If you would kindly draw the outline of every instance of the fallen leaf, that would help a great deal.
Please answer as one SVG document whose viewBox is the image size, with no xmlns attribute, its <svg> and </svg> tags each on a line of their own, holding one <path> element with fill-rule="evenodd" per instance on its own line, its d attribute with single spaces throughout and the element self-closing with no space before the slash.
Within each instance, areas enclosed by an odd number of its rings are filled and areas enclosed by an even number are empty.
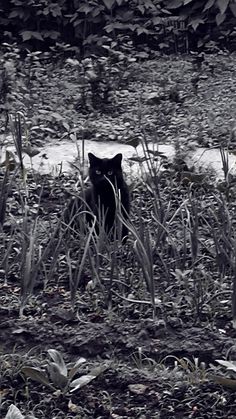
<svg viewBox="0 0 236 419">
<path fill-rule="evenodd" d="M 236 390 L 236 380 L 225 377 L 214 375 L 210 376 L 210 377 L 214 382 L 223 386 L 229 388 L 233 390 Z"/>
</svg>

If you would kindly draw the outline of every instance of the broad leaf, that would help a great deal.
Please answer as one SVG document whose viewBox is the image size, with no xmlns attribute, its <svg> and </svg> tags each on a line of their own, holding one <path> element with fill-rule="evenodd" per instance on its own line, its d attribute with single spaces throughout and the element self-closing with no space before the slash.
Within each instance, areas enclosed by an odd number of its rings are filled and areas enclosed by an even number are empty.
<svg viewBox="0 0 236 419">
<path fill-rule="evenodd" d="M 51 112 L 50 115 L 51 116 L 58 120 L 59 121 L 63 120 L 62 114 L 61 116 L 59 113 L 55 112 Z"/>
<path fill-rule="evenodd" d="M 47 33 L 47 37 L 55 40 L 59 38 L 60 37 L 60 33 L 57 31 L 55 31 L 51 30 L 53 31 L 48 31 Z M 45 35 L 44 37 L 46 37 Z"/>
<path fill-rule="evenodd" d="M 143 15 L 145 12 L 145 7 L 141 4 L 142 5 L 138 5 L 137 7 Z"/>
<path fill-rule="evenodd" d="M 77 10 L 86 14 L 89 14 L 92 9 L 93 9 L 92 6 L 91 6 L 87 4 L 82 4 Z"/>
<path fill-rule="evenodd" d="M 68 375 L 70 379 L 72 379 L 80 367 L 80 366 L 86 362 L 86 359 L 82 357 L 80 358 L 79 358 L 76 362 L 71 368 Z"/>
<path fill-rule="evenodd" d="M 55 390 L 55 389 L 50 383 L 46 374 L 42 371 L 36 368 L 30 367 L 23 367 L 21 370 L 25 375 L 33 380 L 38 382 L 49 387 L 53 390 Z"/>
<path fill-rule="evenodd" d="M 143 27 L 138 27 L 136 31 L 138 36 L 144 33 L 147 34 L 149 34 L 149 30 Z"/>
<path fill-rule="evenodd" d="M 216 362 L 217 362 L 221 365 L 225 367 L 229 370 L 234 370 L 232 371 L 236 372 L 236 361 L 232 361 L 220 360 L 216 360 Z"/>
<path fill-rule="evenodd" d="M 21 413 L 19 409 L 13 404 L 11 404 L 9 408 L 6 417 L 5 415 L 5 419 L 24 419 L 24 417 Z"/>
<path fill-rule="evenodd" d="M 53 362 L 48 365 L 48 369 L 50 377 L 54 385 L 58 388 L 64 390 L 68 383 L 68 377 L 61 373 L 60 368 L 57 363 L 56 363 Z"/>
<path fill-rule="evenodd" d="M 74 388 L 72 388 L 71 392 L 73 392 L 79 389 L 88 384 L 93 380 L 97 377 L 96 376 L 89 374 L 86 375 L 84 375 L 75 380 L 72 381 L 70 385 L 70 386 Z"/>
<path fill-rule="evenodd" d="M 19 34 L 21 34 L 23 41 L 26 41 L 33 38 L 33 39 L 37 39 L 43 41 L 43 37 L 42 36 L 39 32 L 35 31 L 23 31 Z"/>
<path fill-rule="evenodd" d="M 62 375 L 67 376 L 67 368 L 64 361 L 62 356 L 60 352 L 56 350 L 52 349 L 50 349 L 46 352 L 48 352 L 49 356 L 53 359 L 54 363 L 58 366 L 59 370 Z"/>
<path fill-rule="evenodd" d="M 199 25 L 199 24 L 204 23 L 204 20 L 200 18 L 194 18 L 196 19 L 192 19 L 189 24 L 191 27 L 192 25 L 192 27 L 195 31 Z"/>
<path fill-rule="evenodd" d="M 40 32 L 35 31 L 33 32 L 32 33 L 32 37 L 39 40 L 44 41 L 44 40 Z"/>
<path fill-rule="evenodd" d="M 208 0 L 203 10 L 203 12 L 204 12 L 209 9 L 214 5 L 216 0 Z"/>
<path fill-rule="evenodd" d="M 114 29 L 127 29 L 127 24 L 126 24 L 119 22 L 113 22 L 109 24 L 104 27 L 104 29 L 105 29 L 107 33 L 111 33 Z M 133 31 L 135 27 L 137 26 L 129 24 L 131 25 L 128 25 L 129 29 Z"/>
<path fill-rule="evenodd" d="M 224 387 L 229 388 L 233 390 L 236 390 L 236 380 L 225 377 L 214 375 L 213 375 L 209 377 L 216 383 Z"/>
<path fill-rule="evenodd" d="M 70 127 L 68 123 L 66 122 L 62 122 L 62 124 L 66 130 L 66 131 L 70 131 Z"/>
<path fill-rule="evenodd" d="M 218 13 L 216 16 L 216 21 L 218 27 L 224 20 L 225 20 L 226 16 L 225 14 Z"/>
<path fill-rule="evenodd" d="M 103 0 L 103 2 L 107 8 L 107 9 L 111 10 L 114 5 L 116 2 L 116 0 Z"/>
<path fill-rule="evenodd" d="M 223 15 L 225 12 L 229 4 L 229 0 L 217 0 L 217 5 L 219 9 L 221 14 Z"/>
<path fill-rule="evenodd" d="M 23 41 L 26 41 L 32 38 L 32 32 L 30 31 L 23 31 L 19 34 L 22 36 Z"/>
<path fill-rule="evenodd" d="M 11 14 L 8 15 L 8 19 L 11 19 L 17 17 L 21 18 L 22 16 L 22 9 L 18 8 L 19 9 L 16 9 L 9 13 Z"/>
<path fill-rule="evenodd" d="M 173 0 L 169 3 L 168 1 L 168 9 L 175 9 L 181 6 L 182 6 L 183 2 L 182 0 Z"/>
<path fill-rule="evenodd" d="M 75 380 L 74 380 L 71 382 L 70 387 L 73 387 L 71 391 L 70 389 L 70 392 L 73 392 L 81 388 L 89 383 L 93 380 L 98 376 L 108 369 L 110 365 L 110 363 L 108 364 L 102 365 L 91 370 L 89 374 L 84 375 Z"/>
<path fill-rule="evenodd" d="M 185 5 L 190 3 L 195 1 L 193 0 L 184 0 L 183 4 Z"/>
<path fill-rule="evenodd" d="M 236 18 L 236 4 L 234 3 L 235 4 L 230 4 L 230 7 L 231 11 Z"/>
<path fill-rule="evenodd" d="M 158 16 L 156 16 L 151 19 L 151 20 L 154 25 L 157 25 L 161 23 L 161 18 Z"/>
</svg>

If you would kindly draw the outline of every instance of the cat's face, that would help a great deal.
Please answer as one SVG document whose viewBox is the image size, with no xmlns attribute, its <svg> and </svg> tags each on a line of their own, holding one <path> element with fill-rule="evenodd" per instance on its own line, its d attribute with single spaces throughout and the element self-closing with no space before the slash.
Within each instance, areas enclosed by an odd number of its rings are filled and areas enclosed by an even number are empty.
<svg viewBox="0 0 236 419">
<path fill-rule="evenodd" d="M 90 153 L 88 155 L 90 165 L 89 170 L 89 176 L 92 183 L 95 187 L 106 187 L 109 185 L 108 178 L 114 186 L 120 187 L 123 181 L 122 168 L 121 169 L 122 154 L 120 153 L 114 157 L 110 159 L 106 158 L 97 158 L 94 154 Z"/>
</svg>

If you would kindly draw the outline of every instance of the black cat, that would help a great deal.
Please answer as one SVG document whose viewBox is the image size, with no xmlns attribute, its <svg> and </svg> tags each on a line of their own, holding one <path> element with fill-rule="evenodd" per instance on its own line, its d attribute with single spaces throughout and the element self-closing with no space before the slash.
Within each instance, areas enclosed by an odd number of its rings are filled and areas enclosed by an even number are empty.
<svg viewBox="0 0 236 419">
<path fill-rule="evenodd" d="M 91 225 L 94 218 L 92 214 L 96 216 L 98 221 L 96 228 L 97 234 L 99 231 L 99 225 L 104 226 L 105 232 L 112 237 L 115 223 L 117 207 L 118 202 L 117 198 L 120 197 L 120 201 L 121 211 L 124 218 L 128 217 L 130 209 L 129 189 L 124 179 L 121 165 L 122 157 L 121 152 L 111 159 L 105 158 L 99 158 L 90 152 L 88 155 L 89 161 L 89 176 L 92 186 L 85 191 L 84 196 L 73 198 L 70 202 L 66 211 L 65 221 L 74 229 L 80 228 L 81 224 L 81 211 L 89 211 L 86 214 L 86 221 Z M 128 231 L 127 227 L 123 223 L 121 234 L 123 241 L 127 237 Z"/>
</svg>

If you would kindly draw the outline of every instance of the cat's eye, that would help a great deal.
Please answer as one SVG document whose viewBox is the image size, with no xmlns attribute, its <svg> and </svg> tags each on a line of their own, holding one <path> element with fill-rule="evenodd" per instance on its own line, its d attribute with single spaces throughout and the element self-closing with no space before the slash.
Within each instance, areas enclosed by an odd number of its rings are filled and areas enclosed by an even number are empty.
<svg viewBox="0 0 236 419">
<path fill-rule="evenodd" d="M 110 170 L 106 173 L 110 176 L 114 173 L 112 172 L 114 171 Z"/>
<path fill-rule="evenodd" d="M 96 168 L 96 173 L 97 175 L 101 175 L 101 170 L 97 169 Z"/>
</svg>

